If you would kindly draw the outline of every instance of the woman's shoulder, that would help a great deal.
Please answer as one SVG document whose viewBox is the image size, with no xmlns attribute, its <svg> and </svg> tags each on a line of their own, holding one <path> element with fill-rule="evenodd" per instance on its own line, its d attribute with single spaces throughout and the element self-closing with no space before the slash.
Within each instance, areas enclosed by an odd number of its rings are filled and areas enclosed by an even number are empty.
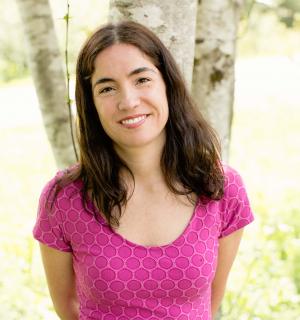
<svg viewBox="0 0 300 320">
<path fill-rule="evenodd" d="M 224 195 L 220 202 L 224 202 L 226 204 L 225 208 L 232 207 L 236 207 L 240 205 L 248 207 L 250 206 L 247 192 L 245 184 L 243 179 L 239 171 L 232 167 L 227 164 L 223 164 L 223 169 L 225 178 L 224 183 Z"/>
<path fill-rule="evenodd" d="M 244 183 L 241 175 L 238 170 L 227 164 L 223 163 L 222 164 L 224 175 L 224 190 L 227 191 L 229 190 L 227 189 L 235 189 L 240 187 L 244 187 Z"/>
<path fill-rule="evenodd" d="M 224 191 L 224 195 L 220 202 L 219 208 L 221 211 L 221 230 L 220 237 L 226 236 L 235 231 L 245 226 L 254 220 L 254 218 L 249 201 L 246 189 L 242 178 L 240 174 L 237 170 L 224 163 L 223 168 L 225 179 Z"/>
<path fill-rule="evenodd" d="M 48 180 L 44 186 L 40 195 L 44 196 L 58 198 L 64 195 L 71 196 L 73 192 L 79 191 L 82 187 L 82 182 L 79 176 L 79 171 L 80 169 L 78 164 L 66 168 L 58 170 L 53 177 Z"/>
<path fill-rule="evenodd" d="M 66 220 L 67 214 L 79 215 L 78 213 L 81 207 L 81 195 L 79 181 L 75 179 L 71 180 L 68 178 L 75 168 L 73 166 L 66 169 L 57 171 L 55 175 L 45 184 L 40 196 L 36 221 L 33 231 L 33 234 L 36 239 L 45 244 L 56 249 L 69 252 L 71 249 L 67 235 L 67 234 L 63 226 Z"/>
<path fill-rule="evenodd" d="M 224 173 L 226 177 L 229 176 L 238 176 L 239 174 L 238 170 L 234 168 L 230 165 L 226 163 L 222 162 L 222 166 Z"/>
</svg>

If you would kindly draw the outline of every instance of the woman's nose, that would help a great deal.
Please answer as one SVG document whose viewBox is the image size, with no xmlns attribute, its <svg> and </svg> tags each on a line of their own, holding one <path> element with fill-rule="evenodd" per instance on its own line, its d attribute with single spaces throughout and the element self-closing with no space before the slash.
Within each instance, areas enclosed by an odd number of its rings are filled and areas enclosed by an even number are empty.
<svg viewBox="0 0 300 320">
<path fill-rule="evenodd" d="M 119 104 L 118 106 L 119 110 L 124 110 L 134 108 L 138 106 L 139 104 L 139 98 L 138 94 L 135 89 L 129 88 L 127 88 L 123 90 L 120 98 Z"/>
</svg>

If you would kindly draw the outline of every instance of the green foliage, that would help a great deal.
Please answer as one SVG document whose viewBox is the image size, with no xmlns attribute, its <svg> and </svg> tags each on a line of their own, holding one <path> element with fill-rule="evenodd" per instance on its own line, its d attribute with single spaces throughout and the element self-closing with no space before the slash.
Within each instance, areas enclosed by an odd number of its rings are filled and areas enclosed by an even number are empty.
<svg viewBox="0 0 300 320">
<path fill-rule="evenodd" d="M 25 54 L 25 47 L 24 38 L 22 32 L 22 27 L 17 15 L 16 14 L 17 10 L 16 5 L 14 1 L 5 0 L 1 0 L 0 5 L 0 12 L 1 10 L 0 20 L 0 83 L 9 81 L 15 78 L 22 78 L 28 76 L 29 72 Z"/>
<path fill-rule="evenodd" d="M 262 17 L 265 13 L 274 13 L 279 21 L 283 24 L 288 28 L 292 28 L 297 26 L 300 21 L 300 2 L 297 0 L 246 0 L 245 5 L 243 9 L 242 16 L 244 19 L 249 18 L 252 12 L 260 12 Z"/>
<path fill-rule="evenodd" d="M 1 219 L 0 230 L 0 306 L 0 319 L 15 320 L 23 319 L 38 320 L 51 320 L 57 319 L 52 310 L 51 303 L 46 285 L 37 244 L 32 238 L 31 233 L 37 206 L 38 195 L 42 187 L 41 177 L 47 181 L 50 171 L 55 171 L 54 162 L 49 145 L 44 141 L 47 141 L 42 125 L 13 128 L 1 128 L 0 143 L 3 152 L 1 158 L 1 175 L 3 183 L 0 187 Z"/>
<path fill-rule="evenodd" d="M 300 2 L 297 0 L 279 0 L 278 2 L 277 13 L 279 20 L 289 28 L 293 28 L 298 20 L 300 23 L 300 15 L 299 17 L 300 11 Z"/>
<path fill-rule="evenodd" d="M 242 18 L 240 22 L 238 48 L 238 52 L 240 56 L 266 56 L 283 55 L 292 57 L 300 53 L 299 33 L 300 27 L 300 13 L 294 12 L 293 15 L 294 19 L 292 28 L 283 23 L 280 23 L 280 12 L 287 10 L 283 8 L 280 9 L 279 6 L 268 6 L 260 4 L 256 4 L 255 1 L 249 1 L 242 14 Z"/>
<path fill-rule="evenodd" d="M 299 319 L 300 309 L 299 279 L 300 269 L 300 236 L 300 203 L 298 187 L 300 168 L 300 163 L 297 159 L 297 142 L 299 138 L 297 119 L 300 115 L 299 111 L 291 107 L 284 108 L 273 102 L 264 110 L 260 106 L 245 109 L 236 113 L 233 128 L 232 155 L 232 162 L 241 167 L 245 167 L 242 171 L 246 173 L 245 178 L 248 183 L 250 197 L 256 217 L 256 222 L 246 230 L 241 251 L 232 272 L 223 306 L 223 320 L 239 319 L 243 320 L 262 319 L 266 320 Z M 252 159 L 248 157 L 252 154 Z"/>
</svg>

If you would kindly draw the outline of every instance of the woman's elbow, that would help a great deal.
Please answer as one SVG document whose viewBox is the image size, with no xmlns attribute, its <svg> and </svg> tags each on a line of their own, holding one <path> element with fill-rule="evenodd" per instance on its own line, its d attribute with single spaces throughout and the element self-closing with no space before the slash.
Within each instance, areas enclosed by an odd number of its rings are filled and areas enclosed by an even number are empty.
<svg viewBox="0 0 300 320">
<path fill-rule="evenodd" d="M 64 302 L 54 303 L 54 309 L 56 313 L 61 320 L 78 320 L 79 318 L 79 306 L 77 298 L 74 297 L 74 298 L 68 300 L 68 302 Z"/>
</svg>

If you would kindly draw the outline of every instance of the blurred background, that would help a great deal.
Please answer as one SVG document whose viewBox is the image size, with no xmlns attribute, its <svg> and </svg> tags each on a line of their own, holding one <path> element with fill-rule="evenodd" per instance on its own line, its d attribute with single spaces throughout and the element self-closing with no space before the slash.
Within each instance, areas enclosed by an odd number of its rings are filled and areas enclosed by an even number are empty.
<svg viewBox="0 0 300 320">
<path fill-rule="evenodd" d="M 300 2 L 296 0 L 248 1 L 242 15 L 237 46 L 235 100 L 230 157 L 230 164 L 238 170 L 244 179 L 256 218 L 255 222 L 246 228 L 240 251 L 231 273 L 222 309 L 224 320 L 300 319 L 300 137 Z M 55 162 L 45 133 L 33 84 L 26 59 L 26 47 L 19 15 L 14 1 L 0 0 L 0 147 L 1 151 L 0 162 L 1 183 L 0 188 L 0 319 L 15 320 L 58 319 L 53 312 L 45 281 L 37 244 L 31 234 L 35 219 L 39 194 L 44 185 L 56 172 Z M 89 33 L 107 19 L 108 1 L 72 0 L 70 4 L 70 17 L 69 50 L 71 79 L 71 98 L 74 94 L 72 86 L 76 56 L 81 45 Z M 64 52 L 66 1 L 50 0 L 61 51 Z"/>
</svg>

